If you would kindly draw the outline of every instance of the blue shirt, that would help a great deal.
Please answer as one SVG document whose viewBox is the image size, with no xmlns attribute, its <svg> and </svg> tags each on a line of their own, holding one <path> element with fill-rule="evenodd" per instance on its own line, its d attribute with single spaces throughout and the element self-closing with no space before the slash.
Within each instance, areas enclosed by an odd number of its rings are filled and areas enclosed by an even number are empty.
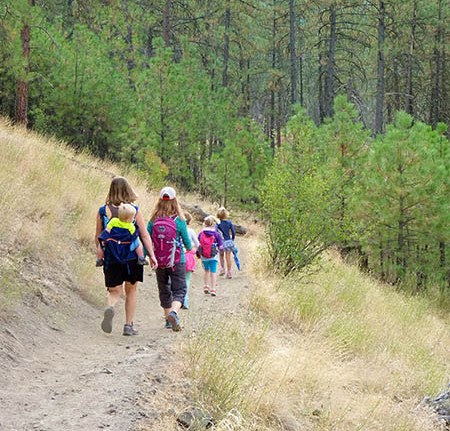
<svg viewBox="0 0 450 431">
<path fill-rule="evenodd" d="M 230 239 L 234 241 L 235 237 L 235 229 L 233 223 L 229 220 L 221 220 L 219 224 L 217 226 L 221 233 L 222 233 L 224 241 L 230 240 Z"/>
</svg>

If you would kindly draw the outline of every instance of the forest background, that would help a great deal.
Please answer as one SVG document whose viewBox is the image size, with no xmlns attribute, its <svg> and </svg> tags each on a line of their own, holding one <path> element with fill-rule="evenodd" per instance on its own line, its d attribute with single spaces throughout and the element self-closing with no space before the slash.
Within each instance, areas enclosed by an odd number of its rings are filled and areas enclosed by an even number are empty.
<svg viewBox="0 0 450 431">
<path fill-rule="evenodd" d="M 168 182 L 227 205 L 261 210 L 267 223 L 267 240 L 271 260 L 283 274 L 308 265 L 327 248 L 336 247 L 345 257 L 354 257 L 362 269 L 383 280 L 417 293 L 426 292 L 444 306 L 449 303 L 450 273 L 448 246 L 450 238 L 448 201 L 450 158 L 446 126 L 450 119 L 448 51 L 450 11 L 449 1 L 295 1 L 221 0 L 217 1 L 85 0 L 1 0 L 0 11 L 0 113 L 35 130 L 65 140 L 76 149 L 138 169 L 150 189 Z"/>
</svg>

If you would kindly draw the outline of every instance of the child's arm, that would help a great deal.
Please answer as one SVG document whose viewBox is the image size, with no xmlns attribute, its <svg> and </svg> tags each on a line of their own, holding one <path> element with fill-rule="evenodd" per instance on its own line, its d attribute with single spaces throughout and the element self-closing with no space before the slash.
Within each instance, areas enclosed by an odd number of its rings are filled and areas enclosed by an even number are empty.
<svg viewBox="0 0 450 431">
<path fill-rule="evenodd" d="M 215 232 L 216 241 L 218 245 L 220 250 L 224 249 L 223 248 L 223 240 L 221 235 L 217 232 Z"/>
<path fill-rule="evenodd" d="M 235 229 L 234 225 L 230 220 L 230 228 L 232 235 L 231 234 L 231 238 L 234 242 L 235 238 Z"/>
<path fill-rule="evenodd" d="M 185 247 L 188 251 L 192 249 L 192 243 L 188 231 L 186 222 L 179 219 L 177 219 L 179 222 L 181 238 Z"/>
<path fill-rule="evenodd" d="M 193 243 L 193 247 L 198 248 L 199 244 L 199 241 L 197 236 L 192 228 L 191 227 L 188 231 L 190 235 L 191 242 Z"/>
</svg>

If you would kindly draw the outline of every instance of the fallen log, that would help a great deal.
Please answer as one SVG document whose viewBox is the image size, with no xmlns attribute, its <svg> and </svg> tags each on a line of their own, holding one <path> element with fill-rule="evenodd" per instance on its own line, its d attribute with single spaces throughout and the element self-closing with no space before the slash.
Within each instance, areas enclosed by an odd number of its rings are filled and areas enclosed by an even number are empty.
<svg viewBox="0 0 450 431">
<path fill-rule="evenodd" d="M 196 205 L 192 205 L 182 204 L 182 208 L 187 211 L 192 215 L 193 219 L 201 223 L 203 223 L 204 219 L 210 214 L 205 212 L 200 206 Z M 235 228 L 236 235 L 244 236 L 247 232 L 246 228 L 240 225 L 233 223 L 233 224 Z"/>
</svg>

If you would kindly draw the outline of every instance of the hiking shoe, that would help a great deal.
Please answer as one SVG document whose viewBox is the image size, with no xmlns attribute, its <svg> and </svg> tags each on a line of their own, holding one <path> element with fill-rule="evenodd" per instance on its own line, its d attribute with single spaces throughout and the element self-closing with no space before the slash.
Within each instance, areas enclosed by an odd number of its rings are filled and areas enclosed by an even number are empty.
<svg viewBox="0 0 450 431">
<path fill-rule="evenodd" d="M 138 264 L 141 265 L 149 265 L 149 263 L 147 259 L 143 256 L 142 256 L 138 258 Z"/>
<path fill-rule="evenodd" d="M 172 326 L 172 331 L 176 332 L 181 331 L 181 327 L 179 319 L 177 314 L 175 311 L 171 311 L 168 316 L 167 319 L 171 324 Z"/>
<path fill-rule="evenodd" d="M 138 331 L 134 328 L 133 323 L 131 324 L 125 324 L 123 330 L 123 335 L 126 336 L 130 336 L 137 335 L 138 333 Z"/>
<path fill-rule="evenodd" d="M 211 296 L 216 296 L 217 294 L 216 289 L 212 288 L 211 287 L 210 292 Z"/>
<path fill-rule="evenodd" d="M 112 322 L 114 315 L 114 311 L 113 307 L 109 307 L 105 309 L 104 313 L 104 317 L 102 322 L 101 325 L 102 330 L 107 333 L 111 333 L 112 331 Z"/>
<path fill-rule="evenodd" d="M 165 328 L 168 329 L 172 329 L 172 323 L 167 319 L 166 318 L 165 324 Z"/>
<path fill-rule="evenodd" d="M 104 259 L 97 259 L 96 262 L 96 267 L 99 267 L 104 266 Z"/>
<path fill-rule="evenodd" d="M 210 293 L 210 289 L 209 286 L 204 286 L 203 290 L 204 294 L 208 294 Z"/>
</svg>

